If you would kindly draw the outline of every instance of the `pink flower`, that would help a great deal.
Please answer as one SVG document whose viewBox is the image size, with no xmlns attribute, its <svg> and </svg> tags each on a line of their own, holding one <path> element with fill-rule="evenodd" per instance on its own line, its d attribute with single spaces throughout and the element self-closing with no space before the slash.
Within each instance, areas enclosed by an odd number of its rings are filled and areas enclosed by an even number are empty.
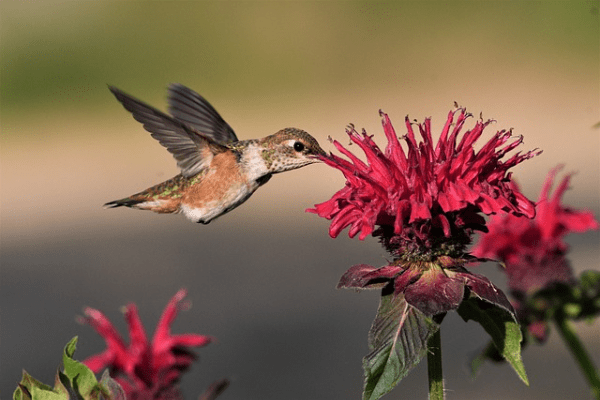
<svg viewBox="0 0 600 400">
<path fill-rule="evenodd" d="M 341 171 L 346 179 L 346 185 L 329 200 L 308 210 L 332 221 L 329 232 L 331 237 L 336 237 L 345 228 L 350 226 L 349 237 L 359 234 L 361 240 L 370 234 L 381 237 L 389 251 L 400 253 L 419 251 L 427 253 L 447 240 L 463 242 L 462 248 L 470 241 L 470 233 L 472 229 L 485 230 L 485 221 L 481 214 L 509 213 L 518 216 L 534 217 L 534 204 L 511 185 L 509 169 L 540 152 L 529 151 L 523 154 L 518 153 L 503 161 L 505 155 L 522 143 L 522 136 L 514 139 L 511 131 L 500 130 L 476 152 L 474 145 L 491 121 L 478 120 L 473 128 L 461 134 L 465 122 L 471 115 L 461 108 L 450 112 L 438 142 L 434 145 L 429 118 L 417 126 L 422 139 L 418 143 L 409 118 L 405 119 L 407 134 L 402 138 L 408 148 L 405 152 L 387 115 L 381 112 L 383 127 L 388 143 L 383 152 L 364 131 L 359 135 L 352 126 L 346 131 L 352 142 L 357 144 L 365 154 L 367 162 L 361 160 L 335 140 L 333 145 L 350 160 L 333 155 L 320 158 L 327 164 Z"/>
<path fill-rule="evenodd" d="M 359 265 L 353 267 L 345 273 L 337 287 L 365 289 L 376 287 L 392 291 L 428 317 L 456 309 L 461 303 L 466 291 L 512 312 L 512 308 L 503 293 L 484 277 L 470 273 L 463 266 L 469 257 L 466 252 L 473 230 L 486 230 L 483 214 L 505 213 L 532 218 L 535 214 L 534 204 L 512 185 L 509 169 L 540 152 L 517 153 L 504 161 L 505 155 L 523 142 L 521 136 L 513 140 L 511 131 L 500 130 L 478 150 L 473 147 L 491 121 L 478 120 L 473 128 L 462 133 L 465 122 L 470 116 L 463 107 L 449 113 L 437 144 L 433 142 L 430 118 L 417 125 L 421 138 L 418 143 L 409 118 L 405 119 L 407 134 L 402 137 L 408 151 L 403 148 L 387 115 L 381 112 L 383 127 L 388 143 L 383 152 L 366 132 L 359 135 L 352 126 L 347 133 L 366 155 L 365 163 L 335 140 L 334 145 L 348 160 L 332 154 L 321 160 L 344 173 L 346 185 L 329 200 L 308 210 L 332 221 L 329 232 L 334 237 L 350 225 L 349 236 L 364 239 L 369 233 L 379 237 L 385 247 L 395 257 L 393 262 L 381 268 Z"/>
<path fill-rule="evenodd" d="M 307 210 L 332 221 L 328 233 L 335 239 L 345 227 L 349 227 L 349 236 L 364 240 L 369 234 L 378 237 L 393 259 L 388 265 L 378 268 L 362 264 L 351 267 L 340 279 L 337 288 L 381 289 L 380 305 L 369 334 L 370 353 L 362 360 L 365 371 L 365 398 L 378 398 L 391 390 L 428 351 L 428 342 L 448 311 L 457 310 L 464 320 L 475 319 L 492 332 L 503 332 L 494 336 L 495 344 L 503 350 L 521 342 L 520 332 L 513 334 L 516 320 L 513 308 L 504 294 L 485 277 L 472 273 L 463 266 L 471 258 L 466 251 L 474 230 L 486 231 L 484 215 L 504 213 L 531 218 L 535 215 L 534 204 L 512 185 L 509 169 L 540 153 L 533 151 L 504 157 L 523 142 L 521 137 L 513 138 L 512 131 L 500 130 L 477 151 L 474 145 L 491 121 L 478 120 L 473 128 L 463 133 L 464 123 L 470 115 L 462 108 L 450 112 L 437 143 L 433 141 L 430 118 L 417 125 L 421 137 L 418 141 L 408 116 L 405 120 L 407 132 L 402 138 L 405 151 L 387 115 L 381 112 L 383 127 L 388 143 L 383 151 L 364 130 L 360 135 L 352 126 L 346 131 L 352 141 L 365 153 L 365 162 L 334 140 L 334 145 L 346 158 L 333 155 L 319 157 L 326 164 L 341 171 L 346 179 L 346 185 L 329 200 Z M 504 353 L 516 369 L 522 372 L 520 355 Z"/>
<path fill-rule="evenodd" d="M 472 250 L 472 254 L 478 257 L 496 259 L 505 263 L 509 286 L 511 290 L 530 294 L 555 282 L 568 283 L 573 279 L 573 272 L 568 262 L 564 257 L 568 247 L 562 238 L 572 232 L 584 232 L 591 229 L 598 229 L 599 225 L 590 211 L 570 209 L 561 204 L 561 199 L 569 185 L 571 174 L 565 176 L 551 197 L 550 193 L 556 174 L 563 167 L 557 167 L 550 171 L 543 186 L 537 206 L 537 216 L 533 219 L 519 218 L 512 215 L 493 216 L 488 223 L 489 232 L 483 235 L 477 244 Z"/>
<path fill-rule="evenodd" d="M 569 185 L 571 174 L 566 175 L 551 195 L 551 191 L 556 175 L 562 166 L 550 170 L 543 186 L 536 208 L 537 214 L 534 219 L 520 218 L 512 215 L 492 216 L 488 223 L 489 232 L 483 235 L 472 251 L 473 256 L 503 261 L 508 279 L 508 287 L 515 298 L 513 302 L 522 323 L 527 326 L 531 334 L 540 341 L 546 340 L 547 326 L 544 320 L 544 309 L 537 310 L 526 303 L 540 290 L 548 288 L 557 283 L 562 284 L 573 285 L 576 281 L 572 268 L 565 256 L 569 248 L 563 239 L 568 234 L 574 232 L 580 233 L 599 228 L 599 224 L 590 211 L 572 209 L 561 204 L 561 199 Z M 543 302 L 537 302 L 538 306 L 543 306 Z"/>
<path fill-rule="evenodd" d="M 85 317 L 81 318 L 82 322 L 88 323 L 106 340 L 107 349 L 102 353 L 89 357 L 84 362 L 95 374 L 106 368 L 110 368 L 110 374 L 125 390 L 128 400 L 145 399 L 181 399 L 178 382 L 182 373 L 187 369 L 196 358 L 190 348 L 205 346 L 211 341 L 211 337 L 195 334 L 172 335 L 169 328 L 180 310 L 188 308 L 190 303 L 183 301 L 188 292 L 182 288 L 170 301 L 162 315 L 151 342 L 149 342 L 139 317 L 135 304 L 128 305 L 125 309 L 125 316 L 129 329 L 130 343 L 127 345 L 106 316 L 96 309 L 88 308 L 84 309 Z"/>
</svg>

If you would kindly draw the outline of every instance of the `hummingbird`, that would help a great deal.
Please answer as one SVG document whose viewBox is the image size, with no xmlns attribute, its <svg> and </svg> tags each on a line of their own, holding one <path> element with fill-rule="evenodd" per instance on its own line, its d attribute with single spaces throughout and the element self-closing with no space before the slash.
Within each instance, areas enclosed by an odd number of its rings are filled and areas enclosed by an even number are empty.
<svg viewBox="0 0 600 400">
<path fill-rule="evenodd" d="M 206 99 L 194 91 L 181 84 L 171 84 L 168 88 L 169 115 L 127 94 L 115 87 L 109 86 L 110 90 L 124 107 L 163 146 L 174 156 L 181 173 L 172 178 L 126 198 L 105 203 L 104 208 L 125 207 L 169 214 L 183 213 L 190 221 L 206 224 L 242 204 L 261 186 L 270 180 L 273 174 L 295 169 L 320 161 L 319 157 L 326 156 L 325 152 L 310 134 L 298 128 L 286 128 L 261 139 L 239 140 L 233 130 Z"/>
</svg>

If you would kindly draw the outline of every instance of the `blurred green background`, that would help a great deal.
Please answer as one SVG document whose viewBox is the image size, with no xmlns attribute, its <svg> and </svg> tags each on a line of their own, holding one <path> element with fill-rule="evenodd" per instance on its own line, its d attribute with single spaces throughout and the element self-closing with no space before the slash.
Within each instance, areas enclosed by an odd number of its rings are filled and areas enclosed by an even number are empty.
<svg viewBox="0 0 600 400">
<path fill-rule="evenodd" d="M 6 1 L 0 2 L 1 244 L 1 354 L 0 397 L 10 397 L 23 369 L 50 384 L 63 346 L 72 336 L 80 335 L 77 356 L 82 359 L 103 349 L 103 341 L 89 328 L 73 322 L 84 305 L 102 309 L 125 334 L 119 306 L 135 300 L 147 329 L 151 332 L 165 303 L 181 287 L 187 287 L 195 306 L 176 321 L 174 332 L 194 331 L 215 336 L 219 341 L 200 351 L 201 360 L 182 380 L 186 398 L 194 398 L 215 379 L 228 376 L 234 381 L 222 399 L 359 399 L 362 383 L 361 358 L 367 352 L 366 335 L 377 308 L 377 294 L 334 291 L 338 277 L 352 264 L 384 265 L 386 255 L 375 240 L 329 239 L 327 222 L 303 210 L 327 199 L 344 184 L 341 174 L 320 164 L 275 177 L 243 206 L 207 226 L 193 225 L 180 216 L 163 216 L 125 209 L 103 210 L 101 204 L 128 195 L 177 174 L 174 160 L 115 100 L 105 86 L 109 83 L 164 110 L 166 85 L 179 81 L 205 96 L 243 139 L 262 137 L 289 125 L 306 129 L 329 151 L 328 135 L 345 143 L 344 127 L 350 122 L 367 129 L 381 145 L 385 144 L 377 110 L 384 109 L 401 133 L 405 114 L 420 120 L 430 115 L 438 132 L 455 100 L 474 114 L 498 120 L 488 132 L 509 127 L 526 138 L 522 149 L 541 148 L 544 154 L 514 169 L 526 195 L 536 198 L 548 169 L 563 162 L 567 171 L 577 171 L 565 202 L 600 214 L 600 139 L 596 125 L 600 120 L 600 38 L 598 1 L 488 1 L 358 2 L 352 1 L 220 2 Z M 448 399 L 544 399 L 589 398 L 583 379 L 554 333 L 546 346 L 528 348 L 524 356 L 532 387 L 526 388 L 506 366 L 487 365 L 474 382 L 467 373 L 468 358 L 487 342 L 483 332 L 451 315 L 443 328 Z M 571 237 L 573 265 L 577 271 L 599 267 L 598 232 Z M 389 398 L 426 398 L 426 371 L 424 362 L 400 384 Z M 600 366 L 599 322 L 577 326 Z M 503 288 L 504 280 L 493 265 L 479 267 Z"/>
</svg>

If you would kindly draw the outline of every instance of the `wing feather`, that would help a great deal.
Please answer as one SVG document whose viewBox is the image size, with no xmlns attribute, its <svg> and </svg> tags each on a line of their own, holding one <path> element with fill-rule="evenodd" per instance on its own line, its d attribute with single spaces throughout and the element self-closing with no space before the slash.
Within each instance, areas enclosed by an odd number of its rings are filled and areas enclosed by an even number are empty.
<svg viewBox="0 0 600 400">
<path fill-rule="evenodd" d="M 194 91 L 181 84 L 175 83 L 169 86 L 168 92 L 169 112 L 178 120 L 192 127 L 201 134 L 221 144 L 226 144 L 238 141 L 236 134 L 226 121 L 225 121 L 206 99 Z"/>
<path fill-rule="evenodd" d="M 125 109 L 132 113 L 134 119 L 143 124 L 144 128 L 163 146 L 174 156 L 183 175 L 187 177 L 195 175 L 210 165 L 212 158 L 216 153 L 227 150 L 227 148 L 213 141 L 211 137 L 205 137 L 200 134 L 192 127 L 188 126 L 184 123 L 127 94 L 115 87 L 109 86 L 110 90 Z"/>
</svg>

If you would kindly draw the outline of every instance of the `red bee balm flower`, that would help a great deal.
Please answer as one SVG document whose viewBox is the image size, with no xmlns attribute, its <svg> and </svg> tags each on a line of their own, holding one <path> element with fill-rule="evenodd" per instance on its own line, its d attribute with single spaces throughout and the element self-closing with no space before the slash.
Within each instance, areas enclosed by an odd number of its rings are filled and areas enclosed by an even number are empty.
<svg viewBox="0 0 600 400">
<path fill-rule="evenodd" d="M 524 304 L 539 291 L 557 283 L 573 285 L 577 282 L 572 269 L 565 255 L 569 248 L 562 238 L 568 234 L 574 232 L 582 233 L 589 230 L 596 229 L 600 226 L 590 211 L 571 209 L 561 204 L 561 199 L 569 185 L 571 174 L 565 176 L 552 195 L 550 193 L 557 173 L 563 167 L 559 166 L 550 171 L 545 181 L 536 208 L 538 213 L 534 219 L 519 218 L 513 215 L 493 216 L 488 223 L 489 232 L 483 235 L 477 244 L 472 250 L 472 254 L 478 257 L 496 259 L 503 262 L 508 279 L 508 286 L 515 299 L 513 303 L 518 312 L 519 318 L 537 340 L 544 341 L 547 335 L 547 326 L 545 322 L 543 310 L 539 313 Z"/>
<path fill-rule="evenodd" d="M 181 375 L 196 358 L 189 348 L 205 346 L 211 341 L 211 337 L 195 334 L 171 335 L 170 327 L 180 310 L 188 308 L 190 303 L 183 301 L 188 292 L 182 288 L 170 301 L 163 313 L 156 329 L 152 342 L 149 342 L 139 317 L 136 304 L 129 304 L 125 309 L 125 317 L 128 325 L 131 342 L 128 346 L 105 315 L 96 309 L 88 308 L 84 310 L 85 316 L 81 320 L 89 324 L 106 340 L 107 349 L 101 353 L 90 357 L 83 362 L 96 374 L 108 366 L 111 376 L 124 388 L 128 400 L 145 399 L 180 399 L 181 395 L 177 384 Z"/>
<path fill-rule="evenodd" d="M 565 176 L 551 197 L 550 191 L 560 166 L 550 171 L 543 186 L 537 206 L 537 216 L 531 220 L 508 215 L 491 217 L 488 223 L 489 232 L 485 234 L 472 250 L 472 254 L 478 257 L 497 259 L 505 263 L 509 288 L 514 291 L 530 294 L 554 282 L 569 283 L 574 278 L 572 270 L 564 255 L 569 248 L 562 238 L 572 232 L 583 232 L 593 229 L 598 229 L 599 225 L 590 211 L 579 211 L 568 208 L 561 204 L 561 199 L 568 187 L 571 175 Z"/>
<path fill-rule="evenodd" d="M 339 288 L 382 289 L 381 303 L 369 335 L 369 345 L 373 351 L 363 359 L 366 376 L 364 399 L 376 399 L 388 392 L 427 352 L 427 342 L 438 329 L 445 312 L 457 310 L 464 320 L 476 319 L 490 332 L 504 332 L 493 339 L 525 382 L 526 378 L 518 353 L 510 353 L 504 340 L 519 344 L 521 335 L 515 320 L 514 311 L 506 296 L 485 277 L 471 273 L 463 266 L 470 257 L 465 251 L 474 230 L 486 230 L 483 214 L 507 213 L 532 218 L 535 214 L 534 204 L 511 185 L 510 168 L 540 153 L 533 151 L 516 154 L 504 161 L 505 155 L 523 142 L 521 137 L 513 139 L 512 131 L 500 130 L 476 152 L 473 145 L 492 121 L 478 120 L 472 129 L 461 133 L 469 115 L 463 107 L 450 112 L 436 145 L 433 141 L 430 118 L 417 125 L 422 140 L 417 142 L 412 123 L 406 118 L 407 134 L 402 137 L 407 149 L 403 148 L 387 115 L 381 112 L 383 127 L 388 143 L 383 152 L 365 131 L 360 134 L 351 126 L 347 131 L 351 141 L 359 146 L 366 156 L 365 163 L 335 140 L 334 145 L 347 159 L 332 154 L 320 160 L 342 172 L 347 184 L 329 200 L 308 211 L 331 220 L 329 235 L 334 238 L 349 225 L 349 237 L 357 236 L 362 240 L 370 234 L 378 238 L 395 259 L 388 265 L 380 268 L 360 264 L 351 268 L 340 278 Z"/>
<path fill-rule="evenodd" d="M 430 118 L 418 126 L 422 141 L 417 143 L 412 125 L 406 116 L 407 133 L 403 138 L 409 150 L 405 152 L 387 115 L 381 112 L 384 130 L 388 143 L 384 153 L 364 130 L 360 136 L 353 127 L 347 130 L 350 139 L 364 151 L 368 163 L 363 162 L 335 140 L 334 144 L 350 161 L 334 155 L 320 158 L 327 164 L 340 170 L 346 178 L 346 186 L 327 201 L 307 210 L 331 220 L 330 237 L 336 237 L 345 227 L 350 226 L 349 237 L 359 234 L 361 240 L 371 233 L 382 238 L 389 251 L 404 254 L 408 251 L 429 254 L 443 242 L 455 241 L 458 236 L 465 242 L 462 232 L 466 229 L 484 230 L 485 221 L 479 213 L 490 214 L 505 212 L 520 216 L 534 217 L 534 204 L 509 185 L 511 174 L 506 170 L 537 154 L 532 151 L 523 154 L 517 153 L 504 162 L 500 160 L 523 141 L 521 137 L 498 149 L 513 137 L 511 131 L 500 130 L 477 152 L 472 146 L 492 121 L 477 121 L 475 127 L 465 133 L 459 141 L 459 135 L 469 114 L 463 108 L 449 113 L 437 145 L 433 143 Z"/>
<path fill-rule="evenodd" d="M 386 248 L 396 259 L 391 265 L 377 269 L 366 266 L 355 266 L 345 273 L 338 286 L 348 288 L 381 287 L 383 282 L 394 282 L 394 293 L 405 295 L 408 303 L 430 316 L 457 308 L 463 299 L 463 286 L 487 288 L 484 292 L 492 294 L 496 288 L 485 278 L 466 271 L 463 267 L 466 258 L 465 249 L 470 242 L 473 229 L 485 230 L 485 220 L 481 214 L 508 213 L 518 216 L 534 217 L 535 213 L 534 204 L 512 186 L 508 169 L 537 154 L 533 151 L 514 155 L 503 163 L 502 158 L 522 142 L 522 136 L 507 144 L 512 136 L 511 131 L 500 130 L 477 152 L 472 146 L 492 121 L 477 121 L 474 128 L 459 136 L 465 122 L 470 115 L 462 108 L 450 112 L 437 145 L 433 143 L 430 118 L 418 126 L 422 141 L 417 143 L 411 121 L 406 117 L 407 134 L 403 137 L 409 151 L 405 152 L 387 115 L 381 112 L 383 126 L 388 142 L 384 153 L 364 130 L 360 136 L 353 127 L 347 130 L 350 139 L 364 151 L 368 163 L 362 161 L 335 140 L 334 144 L 350 161 L 332 154 L 321 159 L 327 164 L 343 172 L 347 185 L 327 201 L 307 210 L 332 220 L 329 236 L 335 237 L 348 225 L 351 238 L 360 232 L 359 238 L 364 239 L 369 233 L 379 237 Z M 494 302 L 511 308 L 503 293 L 501 299 L 494 295 Z"/>
</svg>

